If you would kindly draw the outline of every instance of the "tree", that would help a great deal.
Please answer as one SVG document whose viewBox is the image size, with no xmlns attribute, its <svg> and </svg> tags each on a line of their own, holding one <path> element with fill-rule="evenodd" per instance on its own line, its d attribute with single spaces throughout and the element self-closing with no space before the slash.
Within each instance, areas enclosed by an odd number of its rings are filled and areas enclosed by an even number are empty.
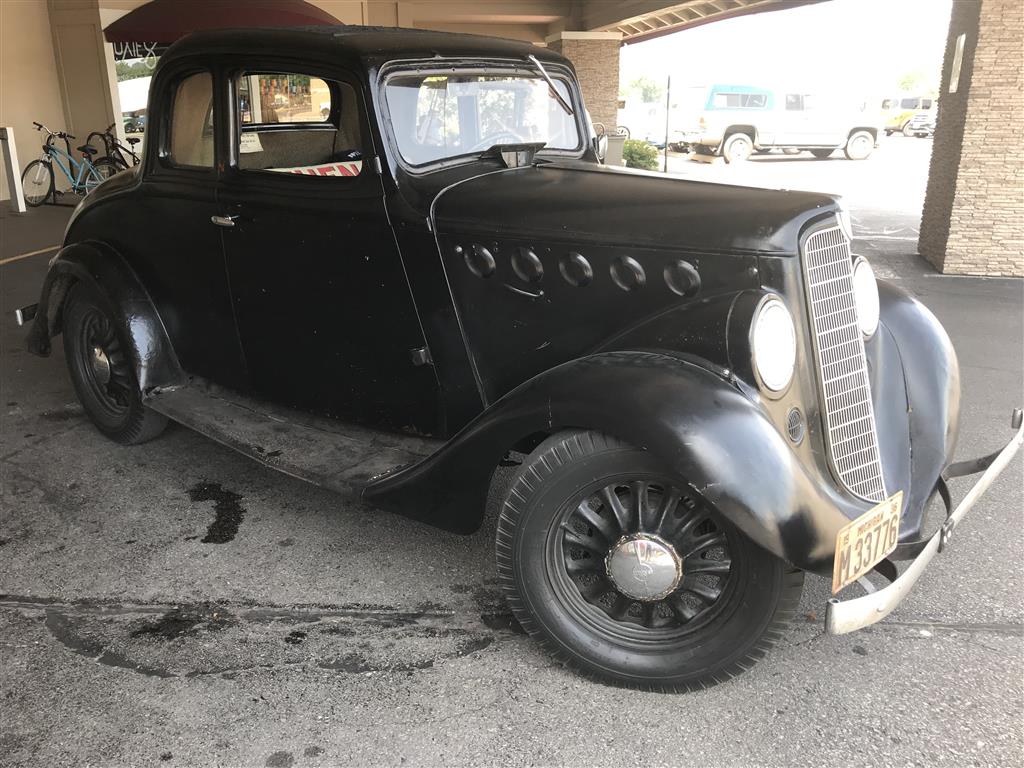
<svg viewBox="0 0 1024 768">
<path fill-rule="evenodd" d="M 664 93 L 664 89 L 663 85 L 646 76 L 641 76 L 630 82 L 627 88 L 627 94 L 634 94 L 639 96 L 641 101 L 645 103 L 655 102 L 660 100 Z"/>
<path fill-rule="evenodd" d="M 902 92 L 925 96 L 936 96 L 938 92 L 938 83 L 937 78 L 933 75 L 929 75 L 922 71 L 918 70 L 904 73 L 898 80 L 898 88 Z"/>
<path fill-rule="evenodd" d="M 116 61 L 115 64 L 116 77 L 118 82 L 139 78 L 146 77 L 153 75 L 154 69 L 146 65 L 145 60 L 139 60 L 132 63 L 124 61 Z"/>
</svg>

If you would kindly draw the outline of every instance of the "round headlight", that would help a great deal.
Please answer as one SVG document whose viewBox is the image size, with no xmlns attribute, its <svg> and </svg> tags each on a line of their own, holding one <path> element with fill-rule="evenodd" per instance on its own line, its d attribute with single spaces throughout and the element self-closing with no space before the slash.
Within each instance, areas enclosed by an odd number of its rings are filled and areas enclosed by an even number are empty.
<svg viewBox="0 0 1024 768">
<path fill-rule="evenodd" d="M 753 359 L 753 366 L 762 384 L 768 389 L 774 392 L 780 392 L 788 386 L 793 376 L 796 358 L 796 334 L 792 317 L 785 305 L 776 297 L 770 296 L 763 300 L 755 313 L 752 325 L 751 340 Z"/>
<path fill-rule="evenodd" d="M 877 285 L 874 273 L 869 263 L 862 257 L 855 261 L 853 269 L 853 287 L 860 327 L 862 332 L 866 338 L 870 338 L 876 331 L 879 320 L 879 299 Z"/>
</svg>

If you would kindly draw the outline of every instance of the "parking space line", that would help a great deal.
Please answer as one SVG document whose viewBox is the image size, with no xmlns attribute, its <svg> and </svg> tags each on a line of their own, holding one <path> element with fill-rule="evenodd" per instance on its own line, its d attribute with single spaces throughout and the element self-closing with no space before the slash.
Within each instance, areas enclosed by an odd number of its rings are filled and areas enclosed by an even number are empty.
<svg viewBox="0 0 1024 768">
<path fill-rule="evenodd" d="M 60 245 L 55 245 L 49 247 L 16 255 L 8 258 L 0 260 L 0 267 L 20 260 L 54 251 L 60 248 Z"/>
</svg>

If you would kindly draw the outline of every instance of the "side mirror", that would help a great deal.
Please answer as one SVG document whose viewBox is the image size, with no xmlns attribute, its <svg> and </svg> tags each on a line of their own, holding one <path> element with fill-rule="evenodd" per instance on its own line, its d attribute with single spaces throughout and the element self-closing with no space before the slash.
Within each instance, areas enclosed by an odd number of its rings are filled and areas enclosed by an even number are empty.
<svg viewBox="0 0 1024 768">
<path fill-rule="evenodd" d="M 607 134 L 603 134 L 595 138 L 594 142 L 595 146 L 595 151 L 599 159 L 604 162 L 607 154 L 608 144 L 608 138 Z"/>
</svg>

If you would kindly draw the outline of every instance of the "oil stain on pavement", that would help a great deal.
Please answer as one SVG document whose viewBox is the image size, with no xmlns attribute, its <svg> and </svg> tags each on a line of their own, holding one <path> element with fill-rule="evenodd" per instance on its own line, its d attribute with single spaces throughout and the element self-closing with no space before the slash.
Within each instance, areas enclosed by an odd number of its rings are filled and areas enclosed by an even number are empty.
<svg viewBox="0 0 1024 768">
<path fill-rule="evenodd" d="M 334 674 L 412 673 L 428 670 L 452 660 L 482 652 L 499 640 L 513 640 L 515 633 L 504 627 L 496 630 L 472 615 L 458 614 L 443 605 L 404 611 L 389 607 L 337 606 L 268 607 L 239 604 L 200 603 L 175 605 L 40 601 L 8 595 L 0 598 L 0 607 L 41 618 L 46 629 L 68 650 L 93 662 L 157 678 L 190 678 L 214 675 L 230 679 L 248 671 L 295 667 L 316 668 Z"/>
<path fill-rule="evenodd" d="M 224 544 L 233 540 L 245 515 L 245 510 L 241 505 L 242 495 L 222 488 L 221 484 L 201 481 L 188 490 L 190 499 L 194 502 L 214 501 L 215 520 L 209 525 L 206 535 L 201 539 L 202 543 Z"/>
</svg>

